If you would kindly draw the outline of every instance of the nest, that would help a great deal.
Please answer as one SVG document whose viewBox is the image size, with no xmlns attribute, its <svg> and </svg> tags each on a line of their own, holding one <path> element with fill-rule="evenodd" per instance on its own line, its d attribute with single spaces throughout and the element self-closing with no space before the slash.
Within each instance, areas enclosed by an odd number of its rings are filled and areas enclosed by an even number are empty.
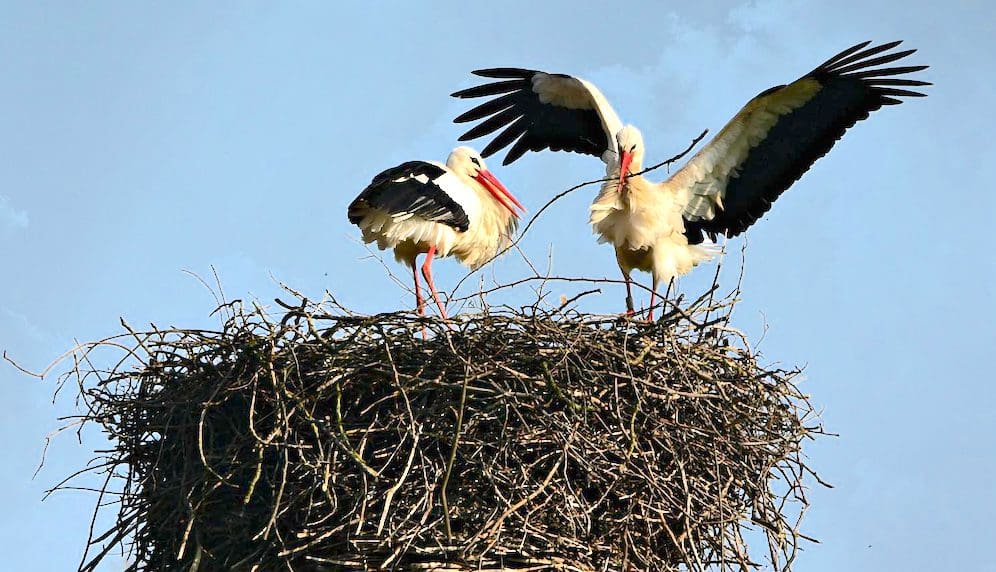
<svg viewBox="0 0 996 572">
<path fill-rule="evenodd" d="M 101 372 L 80 358 L 74 372 L 87 407 L 85 421 L 100 424 L 114 444 L 95 465 L 119 500 L 97 509 L 117 511 L 111 530 L 93 533 L 81 570 L 93 570 L 112 548 L 123 547 L 130 556 L 128 571 L 330 570 L 704 570 L 713 566 L 789 568 L 801 537 L 797 523 L 805 506 L 802 441 L 817 432 L 809 402 L 792 381 L 797 372 L 763 368 L 740 334 L 728 326 L 732 301 L 714 303 L 708 295 L 649 324 L 581 314 L 567 308 L 494 309 L 459 316 L 451 326 L 407 314 L 357 316 L 332 305 L 298 301 L 276 318 L 257 307 L 229 305 L 220 331 L 155 330 L 85 347 L 86 353 L 110 344 L 127 351 L 119 365 Z"/>
</svg>

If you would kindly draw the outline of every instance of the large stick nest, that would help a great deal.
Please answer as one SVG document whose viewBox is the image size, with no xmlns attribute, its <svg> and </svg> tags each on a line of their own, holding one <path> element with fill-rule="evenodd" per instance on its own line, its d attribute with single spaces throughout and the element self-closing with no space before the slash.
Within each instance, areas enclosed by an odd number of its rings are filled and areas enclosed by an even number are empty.
<svg viewBox="0 0 996 572">
<path fill-rule="evenodd" d="M 301 302 L 276 319 L 257 307 L 226 306 L 227 318 L 220 331 L 153 330 L 86 347 L 124 347 L 126 359 L 100 371 L 82 356 L 75 370 L 88 411 L 84 419 L 101 424 L 114 445 L 94 467 L 107 473 L 106 491 L 117 493 L 115 525 L 91 538 L 94 551 L 80 570 L 93 570 L 114 546 L 126 546 L 133 571 L 436 569 L 623 570 L 702 570 L 715 566 L 789 568 L 799 541 L 798 520 L 804 508 L 802 441 L 815 432 L 810 404 L 793 383 L 795 372 L 763 368 L 740 334 L 728 326 L 732 302 L 712 303 L 709 295 L 649 325 L 537 306 L 460 315 L 451 328 L 407 314 L 353 315 L 335 306 Z"/>
</svg>

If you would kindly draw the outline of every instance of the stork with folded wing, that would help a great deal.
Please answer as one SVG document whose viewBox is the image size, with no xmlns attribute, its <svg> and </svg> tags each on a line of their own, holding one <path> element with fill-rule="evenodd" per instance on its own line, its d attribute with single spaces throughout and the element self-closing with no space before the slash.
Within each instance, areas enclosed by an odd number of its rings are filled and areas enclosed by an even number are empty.
<svg viewBox="0 0 996 572">
<path fill-rule="evenodd" d="M 395 259 L 412 267 L 418 314 L 424 315 L 424 304 L 418 277 L 417 257 L 424 252 L 425 258 L 420 270 L 442 317 L 446 319 L 446 311 L 432 280 L 431 267 L 434 257 L 452 255 L 465 265 L 476 268 L 488 261 L 501 249 L 509 245 L 514 232 L 522 205 L 487 168 L 481 156 L 470 147 L 458 147 L 451 152 L 445 165 L 434 161 L 409 161 L 379 173 L 348 207 L 348 219 L 361 229 L 363 240 L 368 243 L 375 242 L 381 250 L 394 249 Z"/>
</svg>

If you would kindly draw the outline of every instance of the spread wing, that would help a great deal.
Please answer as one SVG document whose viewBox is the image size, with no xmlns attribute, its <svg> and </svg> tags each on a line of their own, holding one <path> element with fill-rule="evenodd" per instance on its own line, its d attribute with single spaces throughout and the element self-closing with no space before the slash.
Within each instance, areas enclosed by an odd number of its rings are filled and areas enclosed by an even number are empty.
<svg viewBox="0 0 996 572">
<path fill-rule="evenodd" d="M 456 124 L 483 120 L 460 137 L 460 141 L 467 141 L 488 135 L 500 129 L 504 129 L 484 148 L 482 155 L 487 157 L 515 142 L 503 160 L 504 166 L 512 163 L 527 151 L 562 150 L 594 155 L 600 157 L 608 150 L 616 151 L 615 135 L 623 125 L 606 99 L 596 87 L 585 80 L 567 75 L 513 68 L 494 68 L 473 71 L 476 76 L 500 80 L 455 92 L 451 96 L 461 98 L 492 97 L 490 99 L 456 118 Z"/>
<path fill-rule="evenodd" d="M 865 42 L 844 50 L 794 82 L 766 90 L 751 100 L 714 138 L 671 178 L 671 182 L 690 191 L 691 197 L 684 211 L 687 234 L 691 243 L 702 242 L 703 233 L 713 238 L 719 233 L 731 237 L 740 234 L 771 208 L 772 203 L 810 168 L 815 161 L 826 154 L 851 126 L 882 106 L 900 104 L 903 97 L 919 97 L 925 95 L 907 88 L 931 84 L 904 77 L 929 66 L 879 67 L 909 56 L 916 50 L 889 51 L 899 45 L 898 41 L 871 47 Z"/>
<path fill-rule="evenodd" d="M 447 225 L 463 233 L 470 226 L 467 211 L 446 189 L 462 184 L 453 174 L 437 164 L 420 161 L 411 161 L 381 172 L 372 181 L 348 207 L 348 217 L 351 223 L 362 226 L 365 218 L 371 214 L 385 215 L 398 222 L 414 217 Z"/>
</svg>

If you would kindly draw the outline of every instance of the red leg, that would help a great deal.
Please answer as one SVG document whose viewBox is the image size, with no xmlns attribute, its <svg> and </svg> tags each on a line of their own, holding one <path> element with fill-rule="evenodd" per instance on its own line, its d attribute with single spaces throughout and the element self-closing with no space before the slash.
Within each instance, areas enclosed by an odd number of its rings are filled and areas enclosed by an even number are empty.
<svg viewBox="0 0 996 572">
<path fill-rule="evenodd" d="M 417 311 L 419 316 L 424 316 L 425 313 L 424 300 L 422 296 L 418 277 L 417 256 L 412 262 L 412 266 L 414 282 L 414 287 L 417 304 Z"/>
<path fill-rule="evenodd" d="M 448 319 L 445 309 L 435 288 L 431 273 L 431 264 L 436 251 L 435 245 L 432 245 L 426 254 L 425 260 L 422 266 L 422 274 L 426 281 L 432 295 L 443 319 L 446 320 Z"/>
<path fill-rule="evenodd" d="M 412 260 L 412 265 L 415 293 L 417 304 L 417 312 L 419 316 L 425 316 L 425 307 L 424 300 L 422 296 L 418 276 L 417 256 Z M 423 323 L 421 330 L 423 339 L 427 339 L 427 329 Z"/>
<path fill-rule="evenodd" d="M 647 322 L 653 322 L 654 305 L 655 303 L 656 291 L 658 287 L 658 282 L 655 276 L 653 281 L 652 288 L 647 318 Z"/>
<path fill-rule="evenodd" d="M 415 280 L 415 306 L 418 310 L 418 316 L 425 316 L 425 301 L 422 297 L 422 289 L 418 283 L 418 258 L 417 255 L 413 261 L 412 259 L 412 276 Z"/>
<path fill-rule="evenodd" d="M 631 277 L 628 273 L 624 271 L 623 274 L 625 282 L 627 294 L 626 299 L 626 307 L 627 309 L 625 315 L 627 318 L 631 317 L 635 314 L 634 303 L 632 295 L 631 286 L 632 282 Z"/>
</svg>

